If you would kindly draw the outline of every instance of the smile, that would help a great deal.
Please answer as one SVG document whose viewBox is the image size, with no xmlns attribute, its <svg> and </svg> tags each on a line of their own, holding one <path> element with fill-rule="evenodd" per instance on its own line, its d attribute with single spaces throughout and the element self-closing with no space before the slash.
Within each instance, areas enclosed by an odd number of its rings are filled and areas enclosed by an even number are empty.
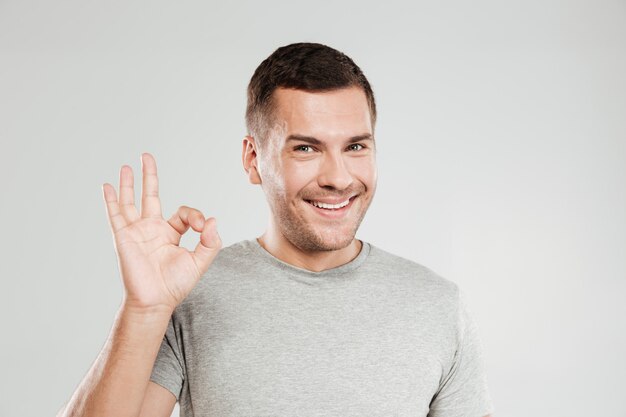
<svg viewBox="0 0 626 417">
<path fill-rule="evenodd" d="M 340 202 L 336 204 L 325 203 L 320 201 L 310 200 L 304 200 L 313 207 L 314 211 L 326 218 L 338 219 L 344 217 L 350 209 L 353 203 L 357 196 L 353 196 L 348 199 L 344 201 Z"/>
<path fill-rule="evenodd" d="M 315 201 L 307 201 L 311 204 L 319 208 L 328 209 L 339 209 L 348 205 L 350 201 L 350 199 L 348 199 L 343 202 L 336 204 L 331 204 Z"/>
</svg>

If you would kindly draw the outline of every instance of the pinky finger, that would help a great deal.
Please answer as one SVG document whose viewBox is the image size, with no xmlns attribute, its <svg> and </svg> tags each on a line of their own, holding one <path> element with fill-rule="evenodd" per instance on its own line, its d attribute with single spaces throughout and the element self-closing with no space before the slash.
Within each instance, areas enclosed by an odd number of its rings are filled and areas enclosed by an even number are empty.
<svg viewBox="0 0 626 417">
<path fill-rule="evenodd" d="M 115 190 L 111 184 L 105 183 L 102 187 L 106 208 L 110 226 L 114 232 L 126 226 L 126 221 L 120 212 L 119 205 L 117 197 Z"/>
</svg>

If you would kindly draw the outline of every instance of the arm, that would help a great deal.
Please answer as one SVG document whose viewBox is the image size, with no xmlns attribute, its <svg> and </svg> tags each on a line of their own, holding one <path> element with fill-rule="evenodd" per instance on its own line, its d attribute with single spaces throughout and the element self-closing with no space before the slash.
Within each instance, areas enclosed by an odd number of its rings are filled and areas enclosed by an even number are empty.
<svg viewBox="0 0 626 417">
<path fill-rule="evenodd" d="M 90 416 L 139 416 L 148 391 L 154 397 L 154 389 L 147 391 L 151 371 L 171 314 L 168 310 L 136 311 L 122 306 L 118 312 L 110 335 L 98 357 L 59 417 Z M 174 396 L 168 392 L 169 396 Z"/>
<path fill-rule="evenodd" d="M 132 169 L 127 166 L 121 167 L 119 201 L 115 189 L 109 184 L 104 184 L 103 190 L 109 222 L 112 230 L 124 291 L 123 302 L 116 316 L 110 335 L 96 360 L 64 409 L 59 412 L 58 417 L 98 417 L 102 416 L 131 417 L 148 414 L 165 416 L 168 406 L 170 414 L 173 406 L 171 393 L 166 394 L 148 381 L 173 311 L 186 297 L 209 267 L 221 247 L 221 241 L 217 232 L 214 219 L 207 219 L 197 210 L 182 206 L 168 222 L 163 219 L 158 194 L 156 163 L 150 154 L 142 154 L 143 187 L 140 212 L 134 205 L 134 183 Z M 193 252 L 179 246 L 181 237 L 191 227 L 200 234 L 200 241 Z"/>
<path fill-rule="evenodd" d="M 432 401 L 430 406 L 429 417 L 439 417 L 486 416 L 482 413 L 488 412 L 488 417 L 493 413 L 493 405 L 487 384 L 486 377 L 485 363 L 477 327 L 470 314 L 463 295 L 456 288 L 456 330 L 455 353 L 442 380 L 438 391 Z"/>
<path fill-rule="evenodd" d="M 139 417 L 170 417 L 176 403 L 176 398 L 170 391 L 151 381 L 148 386 L 142 409 Z"/>
</svg>

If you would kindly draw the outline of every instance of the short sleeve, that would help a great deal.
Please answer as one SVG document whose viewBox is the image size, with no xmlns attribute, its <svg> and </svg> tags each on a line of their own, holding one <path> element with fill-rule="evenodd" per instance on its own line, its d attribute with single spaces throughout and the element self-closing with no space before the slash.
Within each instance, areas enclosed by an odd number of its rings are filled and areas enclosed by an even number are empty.
<svg viewBox="0 0 626 417">
<path fill-rule="evenodd" d="M 442 379 L 439 388 L 430 405 L 429 417 L 482 417 L 493 413 L 494 408 L 487 385 L 484 359 L 477 327 L 468 310 L 464 295 L 459 292 L 458 297 L 457 332 L 457 345 L 452 364 L 447 373 Z"/>
<path fill-rule="evenodd" d="M 171 317 L 153 367 L 150 380 L 158 384 L 172 392 L 175 396 L 177 401 L 179 401 L 182 388 L 185 377 L 183 356 L 180 351 L 178 340 L 174 324 L 174 318 Z"/>
</svg>

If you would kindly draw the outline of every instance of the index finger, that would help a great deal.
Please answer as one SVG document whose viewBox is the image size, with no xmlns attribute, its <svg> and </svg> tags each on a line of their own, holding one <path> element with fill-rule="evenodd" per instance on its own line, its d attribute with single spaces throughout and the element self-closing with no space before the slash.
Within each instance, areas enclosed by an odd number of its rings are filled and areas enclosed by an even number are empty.
<svg viewBox="0 0 626 417">
<path fill-rule="evenodd" d="M 143 179 L 142 186 L 141 213 L 141 218 L 154 217 L 162 218 L 161 208 L 158 189 L 158 180 L 156 162 L 153 156 L 148 153 L 143 153 L 141 158 Z"/>
</svg>

